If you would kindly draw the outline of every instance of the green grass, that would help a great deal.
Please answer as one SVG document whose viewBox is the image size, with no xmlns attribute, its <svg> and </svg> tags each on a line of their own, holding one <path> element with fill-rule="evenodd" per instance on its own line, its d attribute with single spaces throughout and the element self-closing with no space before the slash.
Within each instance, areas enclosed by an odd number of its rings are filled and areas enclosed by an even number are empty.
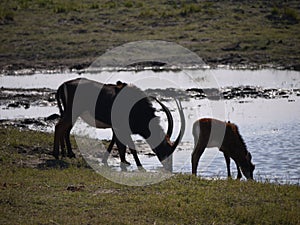
<svg viewBox="0 0 300 225">
<path fill-rule="evenodd" d="M 283 1 L 261 2 L 245 1 L 241 2 L 221 1 L 182 1 L 156 0 L 152 1 L 132 0 L 117 1 L 100 0 L 71 1 L 55 0 L 5 0 L 0 3 L 0 28 L 1 36 L 0 55 L 3 59 L 0 64 L 1 69 L 11 65 L 17 65 L 21 67 L 37 67 L 47 68 L 65 66 L 71 67 L 78 64 L 88 65 L 95 59 L 109 49 L 133 41 L 156 39 L 175 42 L 195 52 L 209 63 L 213 63 L 217 59 L 223 58 L 231 54 L 240 55 L 242 59 L 242 64 L 256 63 L 261 64 L 272 63 L 286 66 L 299 63 L 300 55 L 300 46 L 299 5 L 298 1 L 281 2 Z M 239 41 L 244 48 L 233 51 L 223 51 L 222 48 Z"/>
<path fill-rule="evenodd" d="M 52 134 L 2 127 L 0 133 L 0 224 L 300 224 L 300 190 L 299 186 L 251 182 L 241 182 L 233 180 L 218 180 L 210 181 L 189 175 L 176 175 L 165 181 L 155 185 L 140 187 L 132 187 L 116 184 L 104 178 L 85 166 L 83 159 L 63 160 L 68 166 L 63 168 L 57 167 L 52 167 L 40 169 L 28 167 L 20 162 L 28 161 L 28 157 L 38 158 L 43 154 L 48 155 L 52 145 Z M 38 146 L 44 153 L 30 152 Z M 21 145 L 23 150 L 19 152 Z"/>
</svg>

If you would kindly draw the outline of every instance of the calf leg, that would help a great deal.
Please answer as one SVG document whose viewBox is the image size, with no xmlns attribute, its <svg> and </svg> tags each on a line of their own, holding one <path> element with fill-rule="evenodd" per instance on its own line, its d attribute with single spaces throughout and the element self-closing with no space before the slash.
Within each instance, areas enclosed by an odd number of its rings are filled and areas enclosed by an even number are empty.
<svg viewBox="0 0 300 225">
<path fill-rule="evenodd" d="M 226 153 L 222 153 L 224 154 L 224 156 L 226 163 L 227 168 L 228 178 L 231 178 L 230 163 L 230 158 Z"/>
<path fill-rule="evenodd" d="M 238 175 L 237 176 L 237 180 L 240 180 L 242 178 L 242 174 L 239 167 L 237 163 L 236 164 Z"/>
<path fill-rule="evenodd" d="M 200 158 L 204 151 L 206 147 L 207 146 L 202 145 L 199 140 L 198 144 L 195 147 L 192 154 L 192 174 L 197 175 L 197 169 L 199 161 Z"/>
</svg>

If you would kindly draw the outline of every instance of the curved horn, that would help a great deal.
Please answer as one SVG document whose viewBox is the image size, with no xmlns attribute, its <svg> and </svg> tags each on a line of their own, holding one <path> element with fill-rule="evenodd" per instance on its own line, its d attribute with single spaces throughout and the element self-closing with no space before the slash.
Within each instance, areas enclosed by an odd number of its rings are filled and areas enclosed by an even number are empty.
<svg viewBox="0 0 300 225">
<path fill-rule="evenodd" d="M 178 102 L 175 98 L 175 101 L 177 105 L 179 111 L 181 123 L 181 126 L 180 131 L 178 136 L 174 142 L 172 146 L 172 148 L 174 151 L 180 142 L 182 138 L 185 131 L 185 119 L 181 103 L 178 99 Z"/>
<path fill-rule="evenodd" d="M 167 134 L 170 138 L 171 137 L 173 130 L 173 118 L 168 108 L 161 102 L 155 97 L 153 96 L 149 96 L 158 102 L 163 109 L 166 114 L 168 122 L 168 125 Z"/>
</svg>

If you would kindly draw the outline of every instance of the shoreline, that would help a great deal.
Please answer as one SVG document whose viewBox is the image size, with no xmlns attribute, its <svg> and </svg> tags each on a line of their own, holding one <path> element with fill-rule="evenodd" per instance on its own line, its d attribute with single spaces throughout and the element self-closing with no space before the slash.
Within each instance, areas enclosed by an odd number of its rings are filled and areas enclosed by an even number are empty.
<svg viewBox="0 0 300 225">
<path fill-rule="evenodd" d="M 293 65 L 285 66 L 278 64 L 250 64 L 246 65 L 240 64 L 209 64 L 204 67 L 202 66 L 192 68 L 190 67 L 175 67 L 171 68 L 165 67 L 151 67 L 145 68 L 145 67 L 117 68 L 119 67 L 111 68 L 102 68 L 98 70 L 93 72 L 99 73 L 108 71 L 109 72 L 114 72 L 131 71 L 138 72 L 147 70 L 151 70 L 156 72 L 171 71 L 180 71 L 185 69 L 190 70 L 195 70 L 199 69 L 202 70 L 217 69 L 240 70 L 259 70 L 270 69 L 279 70 L 300 71 L 300 65 Z M 66 64 L 64 65 L 49 65 L 31 65 L 29 64 L 25 66 L 24 64 L 19 65 L 17 64 L 4 66 L 0 71 L 0 75 L 16 76 L 23 75 L 45 74 L 64 73 L 76 73 L 80 74 L 85 73 L 91 63 L 89 64 L 83 63 L 85 64 L 71 65 Z"/>
</svg>

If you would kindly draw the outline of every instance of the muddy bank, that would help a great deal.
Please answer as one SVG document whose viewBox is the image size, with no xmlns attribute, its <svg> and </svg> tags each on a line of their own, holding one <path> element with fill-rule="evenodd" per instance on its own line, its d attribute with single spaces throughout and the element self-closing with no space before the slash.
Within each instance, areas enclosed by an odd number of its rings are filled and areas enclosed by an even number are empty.
<svg viewBox="0 0 300 225">
<path fill-rule="evenodd" d="M 258 54 L 254 55 L 248 54 L 235 54 L 237 53 L 224 54 L 220 54 L 207 57 L 204 57 L 200 53 L 199 55 L 202 59 L 208 68 L 212 68 L 213 69 L 217 68 L 244 69 L 249 69 L 253 70 L 257 69 L 272 69 L 291 70 L 300 71 L 300 64 L 298 58 L 294 59 L 285 58 L 275 59 L 271 59 L 266 61 L 266 57 L 263 53 L 262 55 Z M 82 70 L 87 69 L 101 54 L 99 56 L 92 58 L 88 59 L 79 59 L 77 58 L 65 60 L 63 59 L 57 61 L 50 59 L 45 59 L 41 61 L 30 61 L 22 60 L 15 58 L 12 59 L 6 58 L 0 61 L 0 74 L 9 75 L 28 75 L 36 73 L 36 72 L 41 73 L 71 72 L 76 72 L 80 74 Z M 138 67 L 136 71 L 145 69 Z M 157 71 L 155 68 L 152 70 Z"/>
<path fill-rule="evenodd" d="M 17 108 L 21 107 L 28 108 L 32 106 L 50 106 L 56 104 L 55 95 L 55 90 L 53 90 L 46 88 L 23 89 L 15 88 L 7 88 L 1 87 L 0 90 L 0 105 L 4 105 L 8 108 Z"/>
<path fill-rule="evenodd" d="M 175 97 L 182 100 L 187 101 L 191 98 L 201 99 L 218 100 L 225 99 L 260 98 L 270 99 L 277 98 L 288 98 L 293 95 L 300 96 L 300 89 L 288 89 L 268 88 L 264 88 L 253 86 L 241 86 L 237 87 L 226 87 L 221 89 L 211 88 L 204 89 L 198 88 L 191 88 L 183 90 L 173 88 L 161 89 L 146 89 L 145 92 L 150 96 L 156 96 L 164 101 L 168 101 Z M 55 97 L 56 90 L 45 88 L 22 89 L 14 88 L 6 88 L 2 87 L 0 90 L 0 105 L 2 109 L 6 109 L 21 108 L 28 109 L 31 107 L 45 107 L 56 106 L 57 103 Z"/>
</svg>

